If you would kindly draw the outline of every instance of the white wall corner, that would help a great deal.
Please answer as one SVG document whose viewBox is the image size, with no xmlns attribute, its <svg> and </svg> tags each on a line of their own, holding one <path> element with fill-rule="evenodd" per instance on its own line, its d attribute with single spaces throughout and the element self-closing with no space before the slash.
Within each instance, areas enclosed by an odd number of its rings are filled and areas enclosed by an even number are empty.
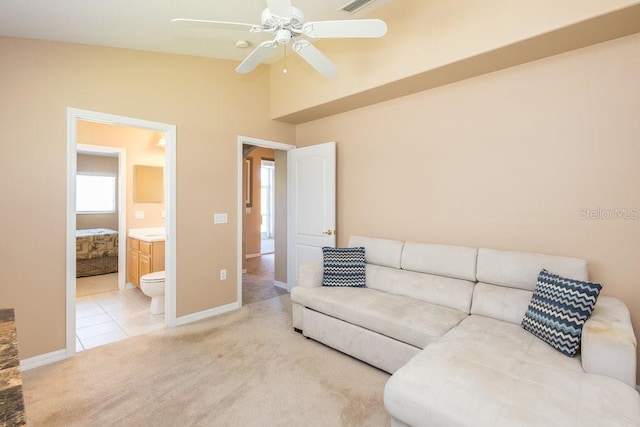
<svg viewBox="0 0 640 427">
<path fill-rule="evenodd" d="M 52 352 L 26 359 L 20 361 L 20 370 L 25 371 L 32 369 L 64 360 L 68 357 L 65 349 Z"/>
<path fill-rule="evenodd" d="M 180 326 L 197 321 L 206 319 L 222 314 L 237 310 L 241 308 L 241 304 L 238 302 L 233 303 L 211 309 L 183 316 L 178 317 L 176 320 L 176 325 Z"/>
</svg>

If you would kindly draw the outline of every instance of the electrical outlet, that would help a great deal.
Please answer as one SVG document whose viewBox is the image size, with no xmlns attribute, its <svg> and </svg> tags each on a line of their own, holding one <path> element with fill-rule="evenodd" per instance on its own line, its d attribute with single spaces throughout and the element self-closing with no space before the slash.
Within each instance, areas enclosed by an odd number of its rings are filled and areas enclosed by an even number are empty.
<svg viewBox="0 0 640 427">
<path fill-rule="evenodd" d="M 221 269 L 220 272 L 220 280 L 226 280 L 227 272 L 227 270 L 225 269 Z"/>
</svg>

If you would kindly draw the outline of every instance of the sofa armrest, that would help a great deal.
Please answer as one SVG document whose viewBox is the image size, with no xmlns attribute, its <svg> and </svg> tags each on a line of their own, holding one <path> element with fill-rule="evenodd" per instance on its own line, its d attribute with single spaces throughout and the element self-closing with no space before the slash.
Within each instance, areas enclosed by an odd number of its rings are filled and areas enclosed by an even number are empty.
<svg viewBox="0 0 640 427">
<path fill-rule="evenodd" d="M 301 265 L 299 269 L 299 275 L 298 286 L 308 288 L 310 288 L 322 286 L 323 274 L 323 265 L 318 263 L 310 263 Z"/>
<path fill-rule="evenodd" d="M 581 340 L 581 355 L 583 369 L 587 372 L 612 377 L 620 380 L 635 388 L 636 380 L 636 347 L 637 343 L 631 322 L 629 310 L 623 302 L 613 297 L 600 296 L 591 317 L 584 323 Z"/>
</svg>

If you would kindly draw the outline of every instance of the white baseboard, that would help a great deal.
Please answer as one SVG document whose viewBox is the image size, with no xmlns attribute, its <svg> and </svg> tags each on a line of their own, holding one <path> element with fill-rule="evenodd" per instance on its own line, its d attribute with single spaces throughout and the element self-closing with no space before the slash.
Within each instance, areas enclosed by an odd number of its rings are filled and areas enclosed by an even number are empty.
<svg viewBox="0 0 640 427">
<path fill-rule="evenodd" d="M 287 290 L 287 292 L 290 292 L 290 289 L 287 283 L 282 282 L 278 281 L 274 281 L 274 286 Z"/>
<path fill-rule="evenodd" d="M 222 314 L 236 310 L 240 309 L 242 305 L 238 302 L 237 302 L 207 310 L 179 317 L 176 320 L 176 326 L 180 326 L 197 321 L 202 320 Z"/>
<path fill-rule="evenodd" d="M 61 361 L 66 359 L 67 355 L 66 350 L 63 349 L 26 359 L 20 361 L 20 370 L 25 371 L 32 369 L 42 366 Z"/>
</svg>

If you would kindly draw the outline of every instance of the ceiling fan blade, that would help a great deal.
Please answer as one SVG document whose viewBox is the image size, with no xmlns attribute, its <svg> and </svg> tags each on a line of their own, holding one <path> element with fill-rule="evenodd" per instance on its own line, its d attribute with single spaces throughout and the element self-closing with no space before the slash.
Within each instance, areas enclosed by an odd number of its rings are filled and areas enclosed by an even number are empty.
<svg viewBox="0 0 640 427">
<path fill-rule="evenodd" d="M 291 0 L 267 0 L 268 9 L 271 15 L 275 15 L 282 18 L 290 18 L 292 15 L 292 7 Z"/>
<path fill-rule="evenodd" d="M 224 30 L 238 30 L 243 31 L 258 32 L 262 31 L 262 27 L 252 24 L 239 23 L 219 21 L 202 20 L 181 18 L 171 20 L 172 25 L 177 28 L 192 29 L 201 29 Z"/>
<path fill-rule="evenodd" d="M 311 38 L 376 38 L 384 36 L 387 30 L 387 27 L 384 21 L 377 19 L 361 19 L 359 20 L 348 20 L 328 21 L 308 22 L 303 25 L 302 33 Z"/>
<path fill-rule="evenodd" d="M 295 52 L 300 56 L 321 74 L 327 77 L 334 77 L 338 71 L 336 66 L 321 52 L 312 44 L 305 40 L 295 41 L 293 48 Z"/>
<path fill-rule="evenodd" d="M 248 73 L 252 71 L 264 60 L 272 53 L 273 48 L 277 46 L 277 42 L 272 40 L 263 42 L 252 52 L 247 56 L 241 64 L 236 68 L 236 72 L 241 73 Z"/>
</svg>

